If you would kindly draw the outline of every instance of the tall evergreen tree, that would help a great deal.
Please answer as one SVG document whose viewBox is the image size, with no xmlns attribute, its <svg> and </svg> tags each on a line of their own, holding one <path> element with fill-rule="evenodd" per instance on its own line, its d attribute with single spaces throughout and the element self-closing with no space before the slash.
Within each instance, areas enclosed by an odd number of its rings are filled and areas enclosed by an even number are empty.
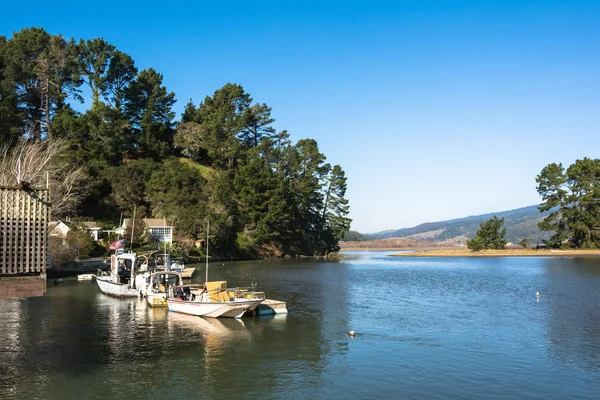
<svg viewBox="0 0 600 400">
<path fill-rule="evenodd" d="M 247 108 L 246 113 L 245 123 L 238 136 L 245 148 L 249 148 L 258 146 L 263 138 L 269 138 L 275 135 L 276 132 L 272 125 L 275 120 L 271 116 L 271 108 L 264 104 L 256 104 Z"/>
<path fill-rule="evenodd" d="M 294 146 L 289 148 L 284 156 L 288 175 L 289 186 L 293 196 L 291 200 L 294 208 L 294 220 L 292 224 L 292 230 L 296 232 L 301 236 L 295 238 L 296 248 L 300 251 L 313 254 L 322 250 L 318 243 L 323 223 L 322 217 L 323 203 L 322 183 L 330 167 L 325 163 L 326 157 L 319 152 L 317 141 L 310 139 L 302 139 Z"/>
<path fill-rule="evenodd" d="M 81 39 L 78 45 L 78 60 L 80 73 L 82 78 L 89 86 L 92 93 L 92 108 L 96 107 L 100 102 L 101 95 L 107 91 L 108 72 L 111 59 L 115 54 L 117 48 L 100 38 L 88 40 Z"/>
<path fill-rule="evenodd" d="M 540 229 L 553 231 L 554 235 L 546 242 L 550 247 L 600 248 L 600 159 L 593 159 L 585 158 L 575 162 L 565 170 L 562 164 L 553 163 L 546 166 L 536 178 L 538 192 L 542 197 L 544 201 L 539 207 L 540 211 L 551 211 L 547 218 L 539 224 Z"/>
<path fill-rule="evenodd" d="M 132 82 L 126 92 L 126 113 L 131 123 L 131 135 L 130 139 L 133 145 L 131 149 L 134 158 L 152 158 L 157 161 L 161 160 L 172 154 L 172 148 L 174 131 L 173 120 L 175 113 L 171 110 L 175 101 L 173 92 L 169 93 L 162 83 L 163 76 L 151 68 L 140 72 L 136 80 Z"/>
<path fill-rule="evenodd" d="M 283 254 L 288 245 L 291 234 L 289 230 L 292 217 L 292 211 L 287 200 L 289 196 L 285 186 L 285 182 L 278 177 L 270 162 L 269 154 L 273 150 L 266 141 L 251 150 L 245 160 L 236 171 L 236 175 L 234 179 L 234 192 L 244 229 L 238 233 L 238 246 L 250 256 L 273 257 Z"/>
<path fill-rule="evenodd" d="M 178 131 L 175 141 L 188 152 L 192 154 L 207 154 L 209 164 L 222 169 L 232 168 L 240 152 L 241 146 L 237 137 L 245 125 L 247 116 L 246 112 L 252 101 L 249 94 L 245 93 L 241 85 L 227 84 L 220 89 L 216 91 L 212 97 L 207 96 L 194 113 L 188 105 L 184 114 L 185 122 L 194 122 L 198 124 L 194 129 Z"/>
<path fill-rule="evenodd" d="M 19 128 L 27 138 L 41 138 L 40 122 L 43 116 L 41 111 L 42 95 L 41 81 L 39 74 L 39 60 L 49 45 L 51 35 L 41 28 L 27 28 L 13 34 L 12 38 L 7 42 L 4 52 L 5 67 L 4 78 L 15 93 L 17 103 L 23 117 Z"/>
<path fill-rule="evenodd" d="M 0 35 L 0 142 L 14 141 L 19 137 L 22 132 L 21 128 L 24 120 L 24 116 L 18 105 L 18 98 L 13 80 L 8 78 L 8 61 L 7 56 L 8 45 L 5 37 Z"/>
<path fill-rule="evenodd" d="M 326 251 L 330 252 L 339 250 L 338 242 L 343 238 L 346 232 L 350 229 L 351 219 L 347 217 L 349 210 L 348 200 L 345 197 L 347 186 L 347 179 L 343 170 L 339 165 L 335 165 L 327 175 L 326 181 L 323 212 L 322 219 L 324 222 L 323 230 L 330 230 L 332 241 L 323 243 Z"/>
<path fill-rule="evenodd" d="M 138 71 L 134 64 L 133 59 L 128 55 L 116 49 L 113 53 L 109 63 L 106 79 L 103 89 L 103 94 L 114 107 L 118 110 L 124 111 L 122 108 L 124 101 L 125 91 L 135 79 Z"/>
</svg>

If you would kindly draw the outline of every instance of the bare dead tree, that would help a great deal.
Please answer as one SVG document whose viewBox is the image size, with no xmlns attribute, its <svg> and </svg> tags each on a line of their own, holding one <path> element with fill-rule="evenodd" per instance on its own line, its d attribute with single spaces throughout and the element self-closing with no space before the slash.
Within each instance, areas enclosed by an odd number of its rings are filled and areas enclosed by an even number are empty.
<svg viewBox="0 0 600 400">
<path fill-rule="evenodd" d="M 53 215 L 58 216 L 63 216 L 73 211 L 81 200 L 81 185 L 85 177 L 85 173 L 81 167 L 73 166 L 65 156 L 67 147 L 66 141 L 62 139 L 55 139 L 51 141 L 29 140 L 22 139 L 14 143 L 5 143 L 0 146 L 0 186 L 14 186 L 20 183 L 25 183 L 34 188 L 45 188 L 48 183 L 50 189 Z"/>
</svg>

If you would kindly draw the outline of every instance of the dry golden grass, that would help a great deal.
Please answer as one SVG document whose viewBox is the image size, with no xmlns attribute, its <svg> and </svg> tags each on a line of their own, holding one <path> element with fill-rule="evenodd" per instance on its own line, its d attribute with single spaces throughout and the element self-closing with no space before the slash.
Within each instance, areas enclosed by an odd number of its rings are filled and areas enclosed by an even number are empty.
<svg viewBox="0 0 600 400">
<path fill-rule="evenodd" d="M 416 251 L 408 253 L 393 254 L 393 256 L 414 257 L 600 257 L 600 250 L 555 250 L 515 249 L 493 250 L 485 250 L 478 252 L 474 252 L 468 249 L 440 249 L 436 250 Z"/>
</svg>

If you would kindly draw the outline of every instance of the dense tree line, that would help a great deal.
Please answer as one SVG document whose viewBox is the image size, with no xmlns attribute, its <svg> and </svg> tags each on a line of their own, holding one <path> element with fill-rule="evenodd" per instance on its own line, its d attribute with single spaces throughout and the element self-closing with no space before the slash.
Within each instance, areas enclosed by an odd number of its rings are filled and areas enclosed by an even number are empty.
<svg viewBox="0 0 600 400">
<path fill-rule="evenodd" d="M 79 183 L 80 201 L 76 209 L 79 214 L 106 221 L 117 220 L 122 211 L 131 216 L 134 207 L 148 217 L 164 217 L 175 226 L 177 233 L 191 239 L 203 238 L 210 220 L 211 247 L 223 255 L 238 257 L 271 257 L 301 254 L 323 254 L 338 250 L 338 242 L 349 228 L 345 173 L 339 165 L 329 165 L 313 139 L 305 139 L 292 144 L 287 131 L 275 131 L 270 107 L 262 103 L 255 103 L 239 84 L 226 84 L 198 104 L 188 103 L 179 122 L 172 109 L 176 96 L 163 85 L 163 75 L 151 68 L 139 71 L 131 57 L 102 39 L 76 40 L 50 34 L 41 28 L 27 28 L 13 34 L 11 38 L 0 37 L 0 142 L 9 143 L 64 141 L 67 150 L 59 157 L 83 169 L 84 177 Z M 83 92 L 91 94 L 91 106 L 85 112 L 78 112 L 70 105 L 83 100 Z"/>
<path fill-rule="evenodd" d="M 550 213 L 539 225 L 541 229 L 552 232 L 552 237 L 545 242 L 551 247 L 579 248 L 592 249 L 600 248 L 600 159 L 585 158 L 577 161 L 566 169 L 560 164 L 552 163 L 546 166 L 536 178 L 538 192 L 542 197 L 544 201 L 539 207 L 540 211 L 546 211 Z"/>
</svg>

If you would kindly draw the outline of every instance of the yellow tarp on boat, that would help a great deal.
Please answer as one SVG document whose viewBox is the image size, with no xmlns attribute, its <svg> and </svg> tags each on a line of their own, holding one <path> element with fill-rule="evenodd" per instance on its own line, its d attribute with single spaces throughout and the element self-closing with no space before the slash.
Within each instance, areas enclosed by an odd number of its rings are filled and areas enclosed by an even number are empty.
<svg viewBox="0 0 600 400">
<path fill-rule="evenodd" d="M 220 301 L 224 301 L 219 299 L 221 299 L 220 293 L 224 291 L 226 292 L 227 286 L 227 282 L 225 281 L 213 281 L 211 282 L 206 282 L 206 288 L 209 295 L 211 301 L 219 302 Z"/>
</svg>

